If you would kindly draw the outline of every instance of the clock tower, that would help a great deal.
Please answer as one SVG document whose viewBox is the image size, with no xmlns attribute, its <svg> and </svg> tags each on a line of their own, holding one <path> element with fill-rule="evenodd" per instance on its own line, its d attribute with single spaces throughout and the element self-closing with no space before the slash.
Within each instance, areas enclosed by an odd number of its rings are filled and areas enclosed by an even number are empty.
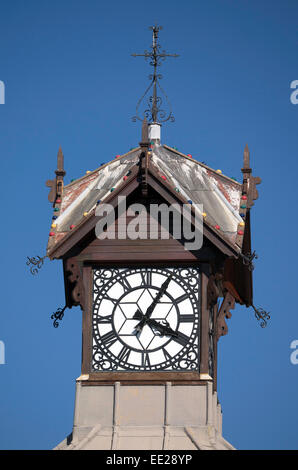
<svg viewBox="0 0 298 470">
<path fill-rule="evenodd" d="M 82 371 L 76 382 L 76 392 L 73 431 L 56 449 L 68 450 L 91 449 L 202 450 L 217 449 L 228 450 L 234 447 L 222 437 L 222 412 L 217 396 L 217 342 L 228 330 L 226 322 L 236 302 L 247 307 L 252 306 L 252 259 L 250 239 L 250 210 L 257 196 L 256 185 L 260 180 L 252 176 L 248 146 L 244 150 L 243 181 L 238 182 L 195 158 L 161 143 L 161 122 L 173 119 L 171 109 L 167 116 L 160 108 L 160 99 L 157 95 L 159 76 L 155 71 L 160 61 L 171 54 L 161 53 L 157 40 L 159 28 L 154 26 L 151 51 L 143 54 L 153 65 L 151 108 L 142 115 L 142 137 L 139 145 L 66 185 L 62 150 L 59 148 L 56 178 L 46 183 L 51 187 L 49 199 L 53 206 L 53 216 L 47 251 L 48 258 L 62 260 L 65 283 L 66 305 L 52 316 L 56 327 L 62 319 L 65 308 L 80 305 L 82 312 Z M 267 313 L 255 309 L 256 316 L 265 325 Z"/>
</svg>

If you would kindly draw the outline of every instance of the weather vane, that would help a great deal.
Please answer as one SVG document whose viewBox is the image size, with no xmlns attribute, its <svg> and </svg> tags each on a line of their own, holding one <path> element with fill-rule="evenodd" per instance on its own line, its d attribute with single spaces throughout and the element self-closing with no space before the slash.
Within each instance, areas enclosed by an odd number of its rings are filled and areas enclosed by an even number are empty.
<svg viewBox="0 0 298 470">
<path fill-rule="evenodd" d="M 162 65 L 162 62 L 168 57 L 180 57 L 176 54 L 167 54 L 166 51 L 162 50 L 160 44 L 158 44 L 158 34 L 162 27 L 157 25 L 149 27 L 153 34 L 151 50 L 149 51 L 145 50 L 143 54 L 132 54 L 133 57 L 145 57 L 146 62 L 150 58 L 150 65 L 154 67 L 153 75 L 149 75 L 150 84 L 137 104 L 136 111 L 136 115 L 133 119 L 134 123 L 138 119 L 143 121 L 144 116 L 150 122 L 164 122 L 169 120 L 173 122 L 174 121 L 174 117 L 172 113 L 171 105 L 167 96 L 161 86 L 159 82 L 163 75 L 157 73 L 157 67 Z M 139 111 L 140 105 L 152 87 L 152 94 L 149 98 L 147 106 L 150 106 L 143 113 L 143 117 L 140 116 Z M 167 112 L 161 109 L 162 103 L 162 98 L 157 93 L 158 88 L 164 96 L 168 105 L 169 109 Z"/>
</svg>

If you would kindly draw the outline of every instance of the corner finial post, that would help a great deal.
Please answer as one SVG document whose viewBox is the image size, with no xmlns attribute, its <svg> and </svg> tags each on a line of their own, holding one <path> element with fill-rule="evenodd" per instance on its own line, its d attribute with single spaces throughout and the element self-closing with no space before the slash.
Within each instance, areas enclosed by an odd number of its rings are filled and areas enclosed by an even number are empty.
<svg viewBox="0 0 298 470">
<path fill-rule="evenodd" d="M 55 179 L 46 181 L 46 186 L 50 188 L 51 188 L 50 192 L 48 196 L 48 200 L 55 205 L 55 202 L 57 198 L 62 196 L 63 188 L 63 179 L 66 173 L 64 169 L 64 158 L 61 146 L 59 146 L 59 148 L 57 156 L 57 168 L 55 171 L 56 177 Z"/>
<path fill-rule="evenodd" d="M 251 170 L 250 165 L 250 154 L 248 146 L 248 144 L 246 144 L 244 151 L 243 161 L 243 165 L 242 172 L 244 173 L 248 171 L 246 170 Z"/>
<path fill-rule="evenodd" d="M 252 170 L 250 166 L 250 154 L 249 149 L 247 143 L 244 150 L 243 164 L 243 168 L 241 170 L 243 174 L 243 180 L 242 191 L 247 197 L 247 209 L 250 209 L 254 205 L 254 201 L 258 198 L 258 192 L 255 186 L 261 183 L 261 178 L 252 176 Z"/>
<path fill-rule="evenodd" d="M 57 176 L 62 176 L 62 178 L 64 177 L 66 173 L 64 169 L 64 157 L 61 146 L 59 146 L 59 148 L 57 156 L 57 169 L 55 172 Z"/>
</svg>

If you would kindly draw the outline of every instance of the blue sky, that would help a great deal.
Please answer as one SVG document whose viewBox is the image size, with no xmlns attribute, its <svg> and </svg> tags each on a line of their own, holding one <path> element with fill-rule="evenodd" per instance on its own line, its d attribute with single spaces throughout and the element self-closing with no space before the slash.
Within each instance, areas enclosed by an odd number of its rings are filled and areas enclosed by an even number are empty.
<svg viewBox="0 0 298 470">
<path fill-rule="evenodd" d="M 297 273 L 297 142 L 298 106 L 290 102 L 290 83 L 298 78 L 298 3 L 293 0 L 214 0 L 110 1 L 2 1 L 0 8 L 0 79 L 6 85 L 6 103 L 0 106 L 0 133 L 2 222 L 1 227 L 1 291 L 0 340 L 5 343 L 6 363 L 0 366 L 0 449 L 51 449 L 72 431 L 75 379 L 80 375 L 81 347 L 81 314 L 79 308 L 67 310 L 61 326 L 55 330 L 49 317 L 58 307 L 64 305 L 62 262 L 46 262 L 38 276 L 33 279 L 26 266 L 26 256 L 44 255 L 52 213 L 45 181 L 55 175 L 57 149 L 61 144 L 65 157 L 66 183 L 137 145 L 140 139 L 140 124 L 131 122 L 137 101 L 147 86 L 150 67 L 141 59 L 131 58 L 131 52 L 141 53 L 150 46 L 151 36 L 147 26 L 157 23 L 164 27 L 160 37 L 161 44 L 168 52 L 180 54 L 180 58 L 167 60 L 161 67 L 162 83 L 172 103 L 176 122 L 162 126 L 162 141 L 240 180 L 244 146 L 248 142 L 254 175 L 261 177 L 260 196 L 252 210 L 252 243 L 259 256 L 254 271 L 254 304 L 270 311 L 272 319 L 266 329 L 260 329 L 252 310 L 237 306 L 229 323 L 229 334 L 219 341 L 219 397 L 223 410 L 223 436 L 239 449 L 297 449 L 298 385 L 298 366 L 290 363 L 290 343 L 298 338 L 298 314 L 296 305 Z"/>
</svg>

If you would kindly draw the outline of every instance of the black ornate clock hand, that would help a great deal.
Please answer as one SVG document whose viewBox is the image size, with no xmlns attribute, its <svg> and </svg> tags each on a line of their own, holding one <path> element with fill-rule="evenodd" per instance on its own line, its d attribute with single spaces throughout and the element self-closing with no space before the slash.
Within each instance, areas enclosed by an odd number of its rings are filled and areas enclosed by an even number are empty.
<svg viewBox="0 0 298 470">
<path fill-rule="evenodd" d="M 138 309 L 135 313 L 133 317 L 133 319 L 141 320 L 146 316 Z"/>
<path fill-rule="evenodd" d="M 158 331 L 163 335 L 169 335 L 177 337 L 178 333 L 176 332 L 167 325 L 162 325 L 164 324 L 160 323 L 153 319 L 149 318 L 147 319 L 145 315 L 143 314 L 138 310 L 137 310 L 134 316 L 134 318 L 139 319 L 142 321 L 134 328 L 136 329 L 138 335 L 141 331 L 142 327 L 142 322 L 144 322 Z"/>
<path fill-rule="evenodd" d="M 150 317 L 152 314 L 155 307 L 159 301 L 166 291 L 170 282 L 172 278 L 173 274 L 171 274 L 162 285 L 160 290 L 154 299 L 152 303 L 148 308 L 145 315 L 146 317 L 147 318 L 151 318 Z"/>
<path fill-rule="evenodd" d="M 148 308 L 145 314 L 135 329 L 139 331 L 141 331 L 144 326 L 149 318 L 150 318 L 153 312 L 155 307 L 159 301 L 166 291 L 170 282 L 172 278 L 173 274 L 171 274 L 162 285 L 161 288 L 154 299 L 152 303 Z M 133 318 L 135 319 L 139 319 L 140 318 L 139 314 L 142 313 L 138 311 L 134 314 Z"/>
<path fill-rule="evenodd" d="M 136 325 L 135 329 L 137 336 L 137 338 L 140 334 L 144 325 L 146 322 L 147 321 L 145 315 L 139 310 L 137 310 L 134 315 L 133 318 L 133 319 L 142 320 Z"/>
<path fill-rule="evenodd" d="M 147 322 L 148 325 L 151 326 L 157 330 L 163 335 L 169 335 L 177 337 L 178 335 L 179 334 L 168 326 L 158 322 L 156 320 L 152 319 L 148 319 Z"/>
<path fill-rule="evenodd" d="M 144 326 L 147 322 L 148 320 L 144 314 L 139 310 L 137 310 L 134 315 L 133 318 L 138 320 L 142 320 L 135 326 L 135 330 L 137 334 L 137 337 L 139 337 L 140 333 L 141 333 Z"/>
</svg>

